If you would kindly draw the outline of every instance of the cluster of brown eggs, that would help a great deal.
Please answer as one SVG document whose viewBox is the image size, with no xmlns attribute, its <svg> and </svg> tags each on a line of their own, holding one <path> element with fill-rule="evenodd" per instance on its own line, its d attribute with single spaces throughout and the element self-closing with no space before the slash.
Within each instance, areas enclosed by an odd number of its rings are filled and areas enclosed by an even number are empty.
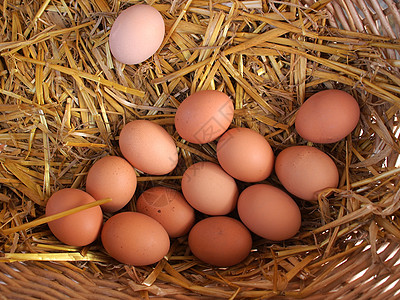
<svg viewBox="0 0 400 300">
<path fill-rule="evenodd" d="M 232 126 L 234 108 L 232 100 L 223 92 L 208 90 L 193 93 L 181 103 L 175 115 L 175 126 L 177 133 L 188 143 L 203 144 L 218 140 L 216 149 L 217 161 L 206 161 L 195 163 L 185 170 L 181 183 L 182 192 L 159 185 L 146 190 L 136 199 L 136 211 L 119 212 L 135 195 L 137 183 L 136 171 L 151 175 L 165 175 L 174 170 L 178 163 L 178 152 L 175 141 L 162 126 L 148 120 L 134 120 L 124 126 L 120 133 L 119 144 L 122 156 L 106 156 L 97 161 L 88 172 L 85 191 L 70 188 L 57 191 L 49 199 L 46 208 L 46 215 L 51 215 L 105 198 L 111 198 L 110 202 L 49 222 L 50 229 L 58 239 L 69 245 L 82 246 L 90 244 L 100 236 L 105 250 L 114 258 L 123 263 L 139 266 L 155 263 L 164 257 L 170 249 L 170 239 L 188 234 L 188 244 L 193 254 L 205 262 L 218 266 L 229 266 L 240 262 L 250 253 L 252 245 L 252 233 L 269 240 L 280 241 L 291 238 L 299 231 L 301 224 L 301 212 L 290 194 L 304 200 L 315 201 L 322 190 L 337 187 L 339 180 L 339 174 L 335 164 L 329 156 L 316 148 L 308 146 L 292 146 L 281 151 L 275 159 L 274 151 L 264 136 L 248 128 Z M 296 130 L 304 139 L 316 143 L 333 143 L 347 136 L 357 125 L 360 113 L 356 100 L 344 91 L 327 90 L 315 94 L 302 105 L 296 116 Z M 115 21 L 110 33 L 109 44 L 113 56 L 122 63 L 132 64 L 141 63 L 155 53 L 162 43 L 165 33 L 164 21 L 160 13 L 150 5 L 134 5 L 122 12 Z M 265 182 L 274 170 L 284 190 Z M 114 213 L 103 225 L 103 212 Z M 246 188 L 239 190 L 237 181 L 248 183 Z M 196 211 L 202 214 L 202 220 L 196 223 Z M 238 218 L 226 216 L 236 209 Z"/>
<path fill-rule="evenodd" d="M 209 90 L 195 93 L 184 100 L 176 112 L 175 128 L 182 138 L 193 143 L 202 144 L 217 140 L 216 152 L 218 163 L 207 161 L 195 163 L 184 172 L 181 183 L 182 192 L 160 186 L 153 187 L 143 192 L 136 201 L 136 212 L 118 212 L 131 200 L 135 192 L 137 181 L 135 169 L 151 175 L 165 175 L 174 170 L 178 162 L 178 152 L 173 137 L 161 126 L 148 120 L 134 120 L 124 126 L 119 136 L 119 147 L 124 158 L 116 156 L 106 156 L 97 161 L 88 172 L 86 183 L 86 192 L 72 189 L 59 190 L 49 199 L 46 210 L 49 215 L 99 199 L 112 198 L 111 202 L 50 222 L 49 226 L 55 236 L 65 243 L 80 246 L 93 242 L 101 232 L 101 239 L 105 249 L 111 256 L 121 262 L 134 265 L 147 265 L 158 261 L 169 251 L 170 239 L 188 234 L 189 246 L 193 254 L 203 261 L 218 266 L 229 266 L 240 262 L 250 253 L 252 245 L 251 232 L 261 237 L 274 241 L 280 241 L 293 237 L 299 230 L 301 223 L 300 209 L 289 194 L 304 200 L 315 201 L 319 192 L 327 188 L 334 188 L 338 185 L 339 175 L 335 164 L 329 156 L 316 148 L 309 146 L 292 146 L 281 151 L 276 158 L 267 140 L 260 134 L 248 128 L 236 127 L 229 129 L 233 119 L 233 103 L 227 95 L 218 91 Z M 352 131 L 358 122 L 359 112 L 357 102 L 347 93 L 335 90 L 327 90 L 316 94 L 308 99 L 298 112 L 295 125 L 300 135 L 314 142 L 334 142 L 340 140 Z M 355 114 L 342 119 L 349 124 L 341 127 L 327 124 L 336 107 L 340 105 L 340 109 L 350 107 L 341 114 L 346 115 L 354 108 Z M 274 170 L 285 191 L 265 182 Z M 102 225 L 102 210 L 115 214 Z M 202 213 L 204 218 L 195 224 L 195 211 Z M 238 187 L 237 181 L 249 183 L 241 192 Z M 238 220 L 226 215 L 237 209 Z M 309 131 L 316 128 L 315 133 Z"/>
</svg>

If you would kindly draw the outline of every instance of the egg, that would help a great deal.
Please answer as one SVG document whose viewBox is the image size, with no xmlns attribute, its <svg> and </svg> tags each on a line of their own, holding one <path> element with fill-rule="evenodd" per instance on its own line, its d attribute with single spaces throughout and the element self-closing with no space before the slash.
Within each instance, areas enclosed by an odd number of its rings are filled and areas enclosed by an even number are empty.
<svg viewBox="0 0 400 300">
<path fill-rule="evenodd" d="M 159 186 L 146 189 L 138 198 L 136 204 L 136 211 L 147 215 L 158 221 L 165 229 L 171 238 L 174 238 L 182 236 L 189 232 L 195 221 L 195 213 L 193 208 L 188 203 L 180 192 L 170 188 Z"/>
<path fill-rule="evenodd" d="M 168 234 L 161 224 L 149 216 L 136 212 L 122 212 L 114 215 L 105 222 L 101 234 L 101 239 L 104 247 L 108 254 L 119 262 L 135 266 L 140 266 L 149 265 L 158 262 L 168 253 L 170 246 L 170 242 Z"/>
<path fill-rule="evenodd" d="M 238 220 L 224 216 L 217 216 L 204 219 L 195 224 L 189 234 L 188 239 L 189 248 L 196 257 L 204 262 L 215 266 L 224 267 L 232 266 L 241 262 L 249 255 L 252 245 L 252 238 L 250 233 L 246 227 Z"/>
<path fill-rule="evenodd" d="M 103 215 L 100 206 L 97 206 L 48 222 L 48 226 L 55 237 L 65 244 L 73 246 L 85 246 L 96 240 L 99 235 L 103 221 Z M 45 210 L 46 217 L 75 208 L 79 206 L 91 203 L 96 201 L 91 195 L 81 190 L 70 188 L 66 188 L 58 191 L 51 195 L 47 202 Z"/>
<path fill-rule="evenodd" d="M 270 175 L 273 169 L 274 161 L 274 155 L 271 147 L 266 139 L 260 134 L 255 131 L 248 128 L 232 128 L 222 135 L 218 142 L 216 150 L 218 160 L 220 165 L 228 174 L 237 179 L 246 182 L 256 182 L 264 180 Z"/>
<path fill-rule="evenodd" d="M 288 194 L 276 187 L 266 184 L 254 184 L 241 192 L 238 201 L 238 211 L 241 221 L 254 233 L 266 239 L 274 241 L 280 241 L 288 239 L 294 236 L 299 230 L 301 223 L 301 215 L 300 210 L 296 203 Z"/>
<path fill-rule="evenodd" d="M 159 11 L 150 5 L 142 4 L 134 5 L 122 11 L 113 24 L 109 36 L 109 44 L 112 55 L 120 62 L 126 64 L 138 64 L 150 58 L 158 49 L 161 45 L 165 34 L 165 26 L 163 18 Z"/>
<path fill-rule="evenodd" d="M 199 162 L 192 165 L 184 172 L 181 183 L 182 191 L 186 199 L 192 207 L 201 212 L 210 215 L 224 215 L 230 213 L 236 206 L 239 193 L 237 185 L 234 179 L 229 175 L 217 164 L 210 162 Z"/>
<path fill-rule="evenodd" d="M 295 122 L 295 127 L 298 134 L 306 140 L 316 143 L 334 143 L 344 138 L 354 130 L 358 123 L 360 116 L 360 108 L 355 98 L 346 92 L 339 90 L 332 89 L 318 92 L 307 99 L 297 112 Z"/>
<path fill-rule="evenodd" d="M 191 143 L 200 144 L 208 143 L 214 140 L 225 132 L 228 128 L 233 119 L 234 111 L 233 101 L 223 92 L 212 90 L 204 90 L 196 92 L 185 99 L 179 106 L 176 112 L 175 119 L 175 126 L 178 133 L 182 138 Z"/>
<path fill-rule="evenodd" d="M 304 200 L 314 201 L 318 199 L 318 194 L 325 189 L 330 188 L 336 188 L 339 182 L 339 174 L 336 166 L 333 160 L 325 153 L 315 147 L 307 146 L 293 146 L 285 149 L 278 154 L 275 165 L 275 171 L 279 180 L 288 192 Z"/>
<path fill-rule="evenodd" d="M 136 168 L 141 171 L 153 175 L 163 175 L 169 173 L 176 167 L 178 160 L 178 152 L 174 141 L 167 131 L 159 125 L 153 122 L 146 120 L 134 120 L 125 125 L 120 132 L 119 144 L 122 155 Z"/>
<path fill-rule="evenodd" d="M 129 162 L 122 158 L 117 156 L 106 156 L 95 162 L 89 171 L 86 180 L 86 191 L 97 200 L 106 198 L 110 198 L 113 200 L 102 205 L 101 206 L 102 210 L 108 212 L 114 212 L 119 210 L 125 206 L 128 203 L 135 193 L 137 182 L 136 174 L 134 169 Z"/>
</svg>

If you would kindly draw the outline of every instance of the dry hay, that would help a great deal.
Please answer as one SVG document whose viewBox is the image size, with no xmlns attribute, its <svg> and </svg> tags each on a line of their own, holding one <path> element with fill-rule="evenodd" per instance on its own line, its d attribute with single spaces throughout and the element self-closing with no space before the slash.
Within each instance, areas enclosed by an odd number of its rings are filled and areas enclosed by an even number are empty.
<svg viewBox="0 0 400 300">
<path fill-rule="evenodd" d="M 154 296 L 179 299 L 211 297 L 234 298 L 280 298 L 335 299 L 342 295 L 344 299 L 390 299 L 399 288 L 400 268 L 396 263 L 399 258 L 400 223 L 398 210 L 400 206 L 399 169 L 395 165 L 400 153 L 399 134 L 400 82 L 400 1 L 357 0 L 283 1 L 152 1 L 146 1 L 161 12 L 166 22 L 167 33 L 163 46 L 151 59 L 140 65 L 122 65 L 112 58 L 108 44 L 108 32 L 119 11 L 139 1 L 73 0 L 34 1 L 6 0 L 0 3 L 0 163 L 0 211 L 1 229 L 0 298 L 42 299 L 67 298 L 123 299 Z M 188 166 L 200 160 L 216 161 L 215 142 L 204 145 L 188 144 L 174 130 L 174 114 L 182 99 L 199 89 L 214 89 L 226 92 L 235 102 L 235 116 L 232 126 L 250 127 L 264 135 L 277 153 L 290 145 L 308 144 L 294 130 L 295 113 L 305 99 L 317 91 L 331 88 L 343 89 L 353 95 L 361 105 L 361 120 L 351 136 L 335 144 L 315 146 L 330 154 L 341 173 L 340 188 L 324 191 L 316 204 L 299 201 L 303 218 L 301 232 L 295 237 L 280 244 L 257 238 L 252 254 L 240 265 L 223 269 L 213 268 L 196 260 L 188 250 L 186 237 L 174 240 L 168 257 L 155 266 L 135 268 L 118 264 L 106 256 L 99 242 L 80 249 L 61 244 L 52 236 L 43 218 L 45 201 L 53 191 L 65 187 L 83 188 L 88 169 L 99 158 L 108 154 L 120 154 L 117 146 L 120 128 L 131 119 L 148 119 L 162 125 L 174 138 L 179 150 L 179 167 L 167 176 L 157 177 L 138 173 L 138 193 L 155 184 L 179 189 L 181 175 Z M 274 174 L 267 182 L 279 184 Z M 134 210 L 134 201 L 125 209 Z"/>
</svg>

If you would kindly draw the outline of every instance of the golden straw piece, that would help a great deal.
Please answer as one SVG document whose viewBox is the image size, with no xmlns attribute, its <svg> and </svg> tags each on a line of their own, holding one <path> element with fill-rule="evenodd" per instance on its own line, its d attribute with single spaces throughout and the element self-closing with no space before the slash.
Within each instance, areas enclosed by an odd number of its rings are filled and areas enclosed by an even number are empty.
<svg viewBox="0 0 400 300">
<path fill-rule="evenodd" d="M 0 229 L 0 232 L 5 235 L 7 235 L 20 231 L 32 228 L 39 225 L 44 224 L 49 222 L 81 211 L 87 209 L 101 205 L 109 202 L 113 199 L 109 198 L 104 198 L 106 199 L 97 200 L 91 203 L 85 204 L 72 209 L 67 210 L 50 216 L 46 216 L 27 223 L 17 226 L 6 229 Z"/>
</svg>

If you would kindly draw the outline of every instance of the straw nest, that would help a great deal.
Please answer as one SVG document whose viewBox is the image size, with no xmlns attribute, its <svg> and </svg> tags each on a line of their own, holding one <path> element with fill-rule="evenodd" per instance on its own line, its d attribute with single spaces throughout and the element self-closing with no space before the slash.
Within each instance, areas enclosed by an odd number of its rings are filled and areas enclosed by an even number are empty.
<svg viewBox="0 0 400 300">
<path fill-rule="evenodd" d="M 399 135 L 400 77 L 400 26 L 399 1 L 390 0 L 250 1 L 215 1 L 195 0 L 145 1 L 161 11 L 166 23 L 167 32 L 162 48 L 149 60 L 139 65 L 122 65 L 111 57 L 108 42 L 109 30 L 119 11 L 139 1 L 74 0 L 32 1 L 9 0 L 0 2 L 0 147 L 0 212 L 1 228 L 0 299 L 56 299 L 68 298 L 124 299 L 158 297 L 182 299 L 209 298 L 243 298 L 372 299 L 390 299 L 399 288 L 400 268 L 396 263 L 400 256 L 398 244 L 400 237 L 400 169 L 395 167 L 400 152 Z M 138 173 L 138 193 L 151 186 L 162 185 L 179 189 L 181 175 L 188 166 L 200 160 L 216 161 L 216 143 L 197 145 L 184 142 L 174 130 L 174 113 L 182 100 L 197 90 L 216 89 L 226 93 L 234 100 L 235 114 L 232 126 L 248 127 L 263 134 L 277 153 L 285 147 L 307 143 L 294 131 L 295 114 L 302 102 L 314 92 L 332 88 L 345 90 L 354 96 L 360 104 L 362 115 L 359 124 L 351 136 L 335 144 L 313 145 L 328 153 L 335 161 L 341 175 L 339 188 L 322 192 L 317 203 L 298 201 L 303 217 L 301 231 L 293 239 L 278 243 L 256 238 L 253 252 L 243 263 L 229 268 L 214 268 L 195 259 L 188 250 L 186 238 L 174 239 L 168 256 L 156 265 L 138 268 L 119 264 L 106 255 L 99 242 L 83 248 L 62 245 L 52 235 L 42 217 L 46 200 L 56 190 L 66 187 L 84 188 L 86 172 L 96 160 L 107 154 L 118 154 L 118 136 L 123 125 L 133 119 L 147 119 L 162 125 L 176 141 L 180 159 L 177 169 L 166 177 L 152 177 Z M 272 175 L 268 182 L 278 184 L 277 178 Z M 125 209 L 134 211 L 134 200 Z"/>
</svg>

